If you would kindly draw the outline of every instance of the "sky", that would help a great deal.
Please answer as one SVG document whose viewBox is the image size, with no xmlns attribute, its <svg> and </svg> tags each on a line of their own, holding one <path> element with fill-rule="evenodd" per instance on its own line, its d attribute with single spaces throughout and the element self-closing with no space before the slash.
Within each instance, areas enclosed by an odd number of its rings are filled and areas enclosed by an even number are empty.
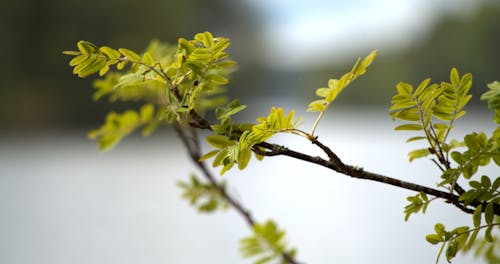
<svg viewBox="0 0 500 264">
<path fill-rule="evenodd" d="M 448 12 L 459 12 L 465 16 L 472 14 L 483 1 L 465 0 L 436 0 L 381 0 L 377 1 L 357 0 L 324 1 L 320 0 L 310 0 L 306 1 L 294 0 L 246 0 L 260 15 L 260 22 L 263 29 L 262 41 L 268 52 L 265 56 L 271 66 L 297 68 L 302 68 L 317 64 L 333 57 L 344 56 L 350 56 L 354 53 L 365 52 L 369 50 L 384 48 L 397 49 L 406 47 L 412 44 L 417 44 L 431 28 L 439 16 Z"/>
</svg>

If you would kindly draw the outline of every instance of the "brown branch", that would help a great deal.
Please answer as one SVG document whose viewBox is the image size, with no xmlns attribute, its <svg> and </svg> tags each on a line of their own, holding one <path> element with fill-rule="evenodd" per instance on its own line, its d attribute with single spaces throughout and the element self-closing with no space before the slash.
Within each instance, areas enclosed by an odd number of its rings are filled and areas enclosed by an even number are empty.
<svg viewBox="0 0 500 264">
<path fill-rule="evenodd" d="M 325 152 L 329 159 L 328 161 L 320 157 L 314 157 L 306 154 L 291 150 L 285 147 L 265 142 L 260 143 L 255 146 L 264 148 L 270 151 L 262 151 L 257 148 L 252 149 L 255 153 L 266 156 L 273 156 L 282 155 L 289 156 L 294 158 L 326 167 L 340 173 L 354 178 L 374 181 L 387 184 L 406 189 L 419 192 L 423 192 L 429 195 L 444 199 L 466 213 L 472 214 L 474 210 L 466 207 L 458 198 L 459 196 L 449 192 L 442 191 L 421 185 L 393 178 L 379 174 L 366 171 L 356 166 L 348 165 L 342 162 L 340 158 L 327 146 L 320 142 L 317 137 L 309 138 L 312 144 L 316 145 Z M 198 128 L 211 130 L 211 122 L 193 110 L 190 113 L 191 118 L 194 122 L 190 123 L 194 128 Z M 482 205 L 484 211 L 487 204 L 474 201 L 468 205 L 475 207 Z M 456 183 L 454 190 L 461 194 L 466 191 Z M 500 206 L 494 205 L 494 211 L 495 215 L 500 215 Z M 237 131 L 232 132 L 237 134 Z"/>
<path fill-rule="evenodd" d="M 341 162 L 340 159 L 332 161 L 333 160 L 326 160 L 318 156 L 312 156 L 277 145 L 264 142 L 256 145 L 269 151 L 262 151 L 258 148 L 254 148 L 255 153 L 265 156 L 275 156 L 282 155 L 287 156 L 322 166 L 351 177 L 359 179 L 374 181 L 395 186 L 414 191 L 421 192 L 441 198 L 454 205 L 461 210 L 467 213 L 471 214 L 475 211 L 466 207 L 459 200 L 457 195 L 409 182 L 393 178 L 383 175 L 363 170 L 363 169 L 355 166 L 347 165 Z M 333 153 L 328 147 L 319 142 L 320 143 L 314 143 L 326 151 L 324 152 Z M 495 206 L 494 211 L 496 215 L 500 215 L 500 207 Z M 471 204 L 472 206 L 476 207 L 483 203 L 476 202 Z M 485 208 L 486 204 L 482 206 Z"/>
<path fill-rule="evenodd" d="M 222 197 L 240 214 L 250 228 L 252 228 L 256 223 L 256 221 L 248 210 L 239 202 L 229 194 L 221 184 L 219 184 L 204 162 L 199 160 L 201 156 L 201 150 L 197 136 L 196 131 L 192 129 L 190 131 L 191 135 L 189 136 L 187 135 L 185 130 L 178 125 L 173 125 L 174 129 L 187 150 L 192 161 L 201 171 L 206 179 L 213 185 Z M 280 254 L 286 262 L 290 264 L 300 264 L 292 256 L 284 252 Z"/>
</svg>

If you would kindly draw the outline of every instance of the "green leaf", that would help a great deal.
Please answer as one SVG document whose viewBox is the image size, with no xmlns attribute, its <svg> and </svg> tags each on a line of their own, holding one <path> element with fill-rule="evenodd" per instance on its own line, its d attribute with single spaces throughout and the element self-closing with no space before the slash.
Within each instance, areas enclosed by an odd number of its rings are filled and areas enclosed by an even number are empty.
<svg viewBox="0 0 500 264">
<path fill-rule="evenodd" d="M 145 122 L 144 123 L 149 121 L 152 119 L 154 112 L 154 107 L 152 104 L 148 104 L 141 107 L 140 114 L 140 116 L 141 122 Z"/>
<path fill-rule="evenodd" d="M 396 112 L 393 117 L 398 118 L 402 120 L 415 122 L 420 120 L 420 117 L 417 111 L 418 110 L 411 108 L 413 109 L 408 109 L 400 112 Z"/>
<path fill-rule="evenodd" d="M 467 250 L 471 248 L 475 241 L 480 230 L 481 229 L 478 228 L 474 229 L 474 230 L 470 236 L 468 241 L 466 245 L 465 244 L 465 249 Z"/>
<path fill-rule="evenodd" d="M 121 54 L 126 57 L 131 61 L 136 62 L 140 62 L 141 60 L 141 56 L 138 55 L 138 54 L 131 50 L 125 48 L 121 48 L 119 49 L 118 49 Z"/>
<path fill-rule="evenodd" d="M 117 69 L 120 70 L 124 69 L 128 62 L 129 61 L 123 61 L 117 64 Z"/>
<path fill-rule="evenodd" d="M 328 88 L 318 88 L 316 91 L 316 95 L 320 97 L 327 97 L 330 92 L 330 89 Z"/>
<path fill-rule="evenodd" d="M 428 78 L 422 81 L 417 88 L 414 93 L 414 96 L 420 96 L 425 89 L 432 91 L 432 88 L 428 87 L 429 84 L 431 80 L 432 79 Z M 430 95 L 427 93 L 425 93 L 425 95 Z"/>
<path fill-rule="evenodd" d="M 217 38 L 215 44 L 212 49 L 213 53 L 216 54 L 223 51 L 224 50 L 229 47 L 231 43 L 228 39 L 224 38 Z"/>
<path fill-rule="evenodd" d="M 490 225 L 490 227 L 489 225 L 485 231 L 485 240 L 491 243 L 492 242 L 494 242 L 494 237 L 493 239 L 492 231 L 494 226 L 492 225 Z"/>
<path fill-rule="evenodd" d="M 421 149 L 419 149 L 412 151 L 408 153 L 409 161 L 411 162 L 416 159 L 425 157 L 429 155 L 430 154 L 429 149 L 425 148 Z"/>
<path fill-rule="evenodd" d="M 293 248 L 288 249 L 285 241 L 284 240 L 285 232 L 279 229 L 273 221 L 268 221 L 262 224 L 258 223 L 254 224 L 253 229 L 253 234 L 240 240 L 240 251 L 243 257 L 248 258 L 252 257 L 257 258 L 256 263 L 266 263 L 270 261 L 282 258 L 282 254 L 286 253 L 290 256 L 294 256 L 297 251 Z M 284 261 L 286 260 L 282 259 L 280 260 Z"/>
<path fill-rule="evenodd" d="M 235 162 L 234 160 L 230 160 L 229 162 L 224 165 L 220 173 L 220 177 L 221 176 L 226 172 L 228 171 L 234 166 Z"/>
<path fill-rule="evenodd" d="M 85 41 L 82 40 L 77 43 L 77 46 L 80 52 L 87 55 L 94 53 L 99 49 L 93 44 L 91 42 Z"/>
<path fill-rule="evenodd" d="M 77 51 L 63 51 L 62 53 L 65 55 L 76 56 L 81 55 L 81 52 Z"/>
<path fill-rule="evenodd" d="M 446 236 L 445 226 L 443 224 L 439 223 L 437 223 L 436 225 L 435 223 L 434 229 L 436 233 L 437 234 L 441 237 L 443 238 L 447 237 Z"/>
<path fill-rule="evenodd" d="M 435 234 L 429 234 L 426 236 L 426 240 L 430 243 L 434 245 L 439 244 L 437 243 L 443 242 L 442 238 L 439 235 Z"/>
<path fill-rule="evenodd" d="M 460 165 L 463 165 L 466 161 L 466 160 L 463 155 L 459 152 L 455 151 L 454 150 L 451 154 L 452 159 Z"/>
<path fill-rule="evenodd" d="M 238 157 L 238 167 L 241 171 L 242 170 L 247 167 L 251 157 L 251 153 L 252 153 L 250 149 L 246 149 L 240 149 Z"/>
<path fill-rule="evenodd" d="M 421 125 L 417 124 L 406 124 L 395 127 L 395 130 L 401 130 L 418 131 L 423 129 L 423 127 Z"/>
<path fill-rule="evenodd" d="M 476 228 L 480 226 L 481 222 L 482 206 L 483 205 L 479 205 L 474 211 L 473 216 L 473 223 Z"/>
<path fill-rule="evenodd" d="M 325 110 L 326 108 L 327 103 L 326 100 L 322 99 L 318 100 L 317 100 L 310 103 L 308 107 L 307 112 L 320 112 Z"/>
<path fill-rule="evenodd" d="M 214 39 L 211 33 L 209 32 L 202 32 L 204 33 L 199 33 L 195 35 L 194 39 L 199 41 L 203 43 L 205 46 L 206 47 L 211 47 L 213 44 L 214 43 Z"/>
<path fill-rule="evenodd" d="M 371 65 L 371 64 L 377 56 L 378 52 L 377 50 L 374 50 L 364 58 L 360 63 L 355 65 L 352 71 L 352 72 L 355 76 L 359 76 L 364 74 L 366 72 L 366 68 Z"/>
<path fill-rule="evenodd" d="M 221 193 L 221 191 L 224 192 L 227 184 L 223 181 L 216 185 L 209 182 L 205 183 L 197 179 L 195 175 L 191 175 L 190 181 L 188 182 L 180 181 L 176 184 L 183 190 L 182 197 L 185 199 L 200 212 L 205 213 L 210 213 L 220 209 L 226 209 L 230 206 L 227 201 Z"/>
<path fill-rule="evenodd" d="M 219 116 L 218 114 L 218 119 L 224 119 L 229 117 L 245 109 L 246 107 L 246 105 L 239 105 L 239 102 L 238 105 L 230 106 L 224 109 L 223 110 Z"/>
<path fill-rule="evenodd" d="M 491 186 L 491 181 L 489 177 L 484 175 L 481 178 L 481 184 L 484 189 L 489 189 Z"/>
<path fill-rule="evenodd" d="M 205 154 L 201 157 L 200 157 L 199 161 L 204 161 L 209 159 L 213 157 L 219 153 L 219 150 L 213 150 Z"/>
<path fill-rule="evenodd" d="M 497 177 L 493 183 L 492 186 L 492 190 L 495 191 L 499 189 L 500 187 L 500 177 Z"/>
<path fill-rule="evenodd" d="M 488 203 L 485 209 L 485 220 L 487 224 L 492 224 L 494 219 L 494 204 L 495 203 L 491 202 L 489 203 Z"/>
<path fill-rule="evenodd" d="M 407 83 L 401 82 L 396 85 L 396 86 L 398 93 L 401 94 L 410 95 L 412 93 L 413 89 L 412 85 Z"/>
<path fill-rule="evenodd" d="M 220 151 L 219 152 L 215 157 L 213 161 L 212 166 L 215 167 L 222 165 L 223 165 L 223 161 L 228 157 L 228 153 L 229 154 L 227 149 L 224 149 Z"/>
<path fill-rule="evenodd" d="M 234 145 L 234 141 L 228 140 L 230 139 L 225 136 L 221 135 L 214 134 L 216 135 L 211 135 L 206 137 L 206 141 L 211 145 L 217 148 L 224 148 L 230 145 Z"/>
<path fill-rule="evenodd" d="M 97 58 L 92 61 L 92 62 L 88 64 L 77 72 L 79 77 L 83 78 L 100 71 L 102 69 L 101 68 L 105 67 L 106 63 L 106 59 L 102 58 Z"/>
<path fill-rule="evenodd" d="M 450 80 L 453 85 L 458 86 L 460 82 L 460 79 L 459 74 L 456 68 L 452 68 L 451 72 L 450 73 Z"/>
<path fill-rule="evenodd" d="M 116 50 L 107 46 L 103 46 L 99 48 L 100 51 L 108 57 L 108 59 L 113 60 L 120 58 L 121 56 L 120 52 L 119 52 Z"/>
<path fill-rule="evenodd" d="M 75 57 L 69 62 L 69 66 L 76 66 L 80 64 L 84 61 L 90 58 L 89 57 L 88 55 L 81 54 L 83 55 L 79 55 Z"/>
<path fill-rule="evenodd" d="M 446 250 L 446 257 L 448 262 L 451 263 L 451 260 L 455 257 L 457 252 L 458 252 L 458 248 L 457 243 L 454 242 L 456 241 L 450 241 L 452 242 L 448 243 L 448 246 Z"/>
<path fill-rule="evenodd" d="M 179 38 L 178 41 L 178 49 L 181 50 L 185 50 L 187 54 L 189 54 L 193 52 L 196 48 L 192 43 L 184 38 Z"/>
<path fill-rule="evenodd" d="M 417 137 L 412 137 L 405 141 L 407 142 L 407 143 L 420 140 L 426 139 L 426 137 L 424 136 L 415 136 Z"/>
<path fill-rule="evenodd" d="M 207 79 L 213 83 L 219 85 L 224 85 L 229 83 L 229 80 L 225 77 L 221 75 L 211 75 L 207 76 Z"/>
<path fill-rule="evenodd" d="M 149 52 L 145 52 L 143 56 L 143 60 L 144 64 L 149 66 L 153 66 L 157 63 L 156 62 L 152 54 L 148 51 Z"/>
<path fill-rule="evenodd" d="M 100 76 L 104 76 L 109 70 L 110 69 L 109 66 L 106 65 L 99 70 L 99 74 Z"/>
</svg>

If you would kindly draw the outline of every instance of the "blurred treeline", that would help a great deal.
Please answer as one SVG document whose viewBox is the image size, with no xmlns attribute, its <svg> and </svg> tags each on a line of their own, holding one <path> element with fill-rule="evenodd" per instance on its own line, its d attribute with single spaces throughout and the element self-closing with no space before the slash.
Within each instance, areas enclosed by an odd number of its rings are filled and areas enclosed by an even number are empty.
<svg viewBox="0 0 500 264">
<path fill-rule="evenodd" d="M 395 92 L 395 87 L 398 82 L 407 82 L 416 87 L 424 78 L 431 78 L 433 82 L 449 81 L 449 74 L 452 67 L 456 67 L 461 75 L 471 71 L 473 75 L 473 86 L 471 90 L 473 97 L 470 104 L 477 106 L 480 102 L 480 95 L 487 90 L 486 84 L 500 79 L 500 1 L 496 2 L 493 1 L 483 7 L 471 16 L 451 13 L 440 18 L 430 32 L 412 46 L 393 52 L 386 49 L 380 49 L 378 57 L 365 76 L 353 82 L 352 86 L 345 90 L 342 99 L 335 103 L 344 104 L 360 104 L 368 106 L 381 103 L 389 107 L 390 99 Z M 328 76 L 328 68 L 323 68 L 310 75 L 317 81 Z M 332 65 L 336 76 L 350 69 L 348 63 L 341 67 Z M 356 56 L 364 56 L 367 51 Z M 486 107 L 483 101 L 481 107 Z"/>
<path fill-rule="evenodd" d="M 325 85 L 328 79 L 349 70 L 352 60 L 295 72 L 272 69 L 263 63 L 259 38 L 260 18 L 244 1 L 218 0 L 214 1 L 194 0 L 177 1 L 173 0 L 84 0 L 3 0 L 0 4 L 0 48 L 2 56 L 0 86 L 0 129 L 5 130 L 33 130 L 70 127 L 83 125 L 93 127 L 99 125 L 108 110 L 124 108 L 119 105 L 111 106 L 105 102 L 91 102 L 91 78 L 81 80 L 72 74 L 67 64 L 69 59 L 61 54 L 62 50 L 73 50 L 77 41 L 83 39 L 102 45 L 125 47 L 139 51 L 146 46 L 152 38 L 175 43 L 178 37 L 190 38 L 197 32 L 209 30 L 214 34 L 229 37 L 233 42 L 232 57 L 239 62 L 239 71 L 235 73 L 230 89 L 230 97 L 244 97 L 244 103 L 251 101 L 252 97 L 281 96 L 288 98 L 304 98 L 297 100 L 305 102 L 314 97 L 313 89 Z M 417 44 L 392 54 L 390 50 L 383 50 L 368 74 L 355 83 L 343 95 L 341 103 L 357 105 L 373 105 L 388 104 L 396 83 L 402 81 L 415 83 L 429 76 L 437 81 L 447 80 L 450 67 L 457 66 L 461 73 L 470 72 L 474 74 L 475 97 L 484 90 L 485 84 L 500 79 L 500 5 L 493 4 L 483 7 L 474 17 L 443 16 L 431 33 Z"/>
</svg>

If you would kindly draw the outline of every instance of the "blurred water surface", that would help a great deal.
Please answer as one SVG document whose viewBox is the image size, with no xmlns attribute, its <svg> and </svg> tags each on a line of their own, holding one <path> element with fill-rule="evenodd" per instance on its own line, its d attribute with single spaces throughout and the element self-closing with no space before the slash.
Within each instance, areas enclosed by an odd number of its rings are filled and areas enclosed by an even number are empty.
<svg viewBox="0 0 500 264">
<path fill-rule="evenodd" d="M 232 211 L 210 215 L 199 214 L 180 198 L 180 191 L 175 185 L 176 181 L 186 178 L 194 170 L 180 144 L 171 136 L 157 136 L 146 140 L 132 136 L 110 152 L 98 153 L 93 143 L 86 140 L 84 132 L 58 133 L 43 135 L 4 135 L 0 141 L 0 263 L 9 264 L 121 263 L 177 263 L 252 263 L 238 256 L 238 239 L 250 233 L 241 218 Z M 288 231 L 288 241 L 299 249 L 299 260 L 309 263 L 433 263 L 438 248 L 428 245 L 424 238 L 438 220 L 451 227 L 470 223 L 469 216 L 440 201 L 433 202 L 425 216 L 417 215 L 405 223 L 402 216 L 405 199 L 411 192 L 382 184 L 357 180 L 281 156 L 252 163 L 246 171 L 232 171 L 223 177 L 229 184 L 229 191 L 251 209 L 257 219 L 264 221 L 271 217 Z M 403 142 L 408 135 L 392 131 L 393 125 L 385 113 L 361 112 L 338 110 L 333 119 L 324 122 L 318 129 L 320 140 L 329 145 L 347 163 L 361 166 L 368 170 L 430 186 L 435 185 L 437 170 L 429 160 L 420 160 L 411 164 L 407 162 L 406 153 L 414 147 Z M 457 125 L 463 127 L 454 135 L 462 135 L 469 130 L 492 131 L 489 115 L 473 114 Z M 274 141 L 308 153 L 321 154 L 304 140 L 279 136 Z M 461 256 L 453 263 L 482 263 L 470 256 Z M 304 125 L 306 131 L 310 120 L 306 117 Z M 486 173 L 499 173 L 490 168 Z"/>
</svg>

